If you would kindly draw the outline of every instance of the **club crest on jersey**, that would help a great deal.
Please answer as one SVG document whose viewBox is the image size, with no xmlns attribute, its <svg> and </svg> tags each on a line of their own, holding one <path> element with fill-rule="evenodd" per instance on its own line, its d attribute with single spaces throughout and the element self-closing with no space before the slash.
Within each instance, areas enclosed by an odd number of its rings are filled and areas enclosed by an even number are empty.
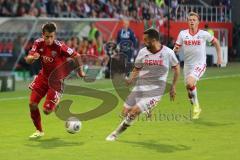
<svg viewBox="0 0 240 160">
<path fill-rule="evenodd" d="M 56 56 L 57 52 L 55 51 L 51 51 L 51 54 L 54 58 Z"/>
<path fill-rule="evenodd" d="M 43 48 L 40 48 L 39 51 L 42 52 L 43 52 Z"/>
</svg>

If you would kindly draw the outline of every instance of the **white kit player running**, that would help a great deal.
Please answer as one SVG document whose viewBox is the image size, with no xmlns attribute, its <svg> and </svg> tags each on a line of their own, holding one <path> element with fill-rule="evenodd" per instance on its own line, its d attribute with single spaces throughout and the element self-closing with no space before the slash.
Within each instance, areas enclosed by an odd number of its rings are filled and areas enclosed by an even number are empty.
<svg viewBox="0 0 240 160">
<path fill-rule="evenodd" d="M 199 21 L 199 16 L 198 14 L 194 12 L 190 12 L 187 19 L 189 27 L 189 29 L 183 30 L 179 33 L 174 49 L 173 49 L 176 54 L 179 51 L 181 47 L 183 48 L 184 56 L 184 76 L 187 92 L 188 90 L 188 96 L 192 105 L 193 105 L 193 119 L 198 119 L 201 112 L 201 109 L 198 101 L 196 84 L 197 82 L 201 77 L 204 73 L 206 69 L 206 41 L 212 43 L 216 49 L 218 58 L 217 61 L 217 65 L 221 65 L 222 61 L 221 54 L 221 48 L 219 43 L 217 39 L 209 33 L 207 31 L 201 30 L 198 29 Z"/>
<path fill-rule="evenodd" d="M 144 43 L 146 47 L 140 50 L 137 57 L 135 61 L 135 66 L 131 74 L 129 79 L 127 80 L 127 84 L 131 84 L 136 79 L 136 83 L 132 91 L 125 101 L 123 111 L 123 115 L 124 119 L 116 130 L 111 133 L 106 139 L 108 141 L 115 141 L 118 136 L 129 127 L 135 118 L 141 113 L 149 113 L 154 106 L 159 102 L 161 98 L 164 93 L 165 88 L 168 74 L 169 67 L 173 68 L 174 75 L 173 80 L 170 91 L 170 99 L 174 100 L 176 93 L 176 83 L 179 76 L 180 70 L 179 64 L 174 52 L 174 51 L 167 47 L 162 45 L 159 40 L 160 38 L 158 31 L 152 28 L 144 31 Z"/>
</svg>

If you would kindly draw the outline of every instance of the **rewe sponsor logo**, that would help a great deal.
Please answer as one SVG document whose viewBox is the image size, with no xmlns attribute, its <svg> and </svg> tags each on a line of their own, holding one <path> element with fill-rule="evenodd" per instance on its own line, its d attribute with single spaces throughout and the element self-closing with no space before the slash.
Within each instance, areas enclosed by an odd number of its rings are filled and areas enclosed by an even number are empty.
<svg viewBox="0 0 240 160">
<path fill-rule="evenodd" d="M 161 59 L 159 60 L 145 60 L 144 63 L 146 65 L 163 65 L 163 60 Z"/>
<path fill-rule="evenodd" d="M 42 56 L 43 62 L 46 63 L 52 63 L 54 59 L 50 57 L 44 56 Z"/>
<path fill-rule="evenodd" d="M 201 45 L 201 40 L 184 40 L 184 44 L 187 45 L 192 45 L 196 46 L 197 45 Z"/>
</svg>

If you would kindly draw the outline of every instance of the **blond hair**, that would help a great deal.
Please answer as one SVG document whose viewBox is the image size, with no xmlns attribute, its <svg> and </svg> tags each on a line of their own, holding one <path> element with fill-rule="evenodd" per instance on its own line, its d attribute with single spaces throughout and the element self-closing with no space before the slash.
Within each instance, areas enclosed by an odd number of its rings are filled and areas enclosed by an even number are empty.
<svg viewBox="0 0 240 160">
<path fill-rule="evenodd" d="M 199 19 L 197 20 L 200 20 L 199 14 L 195 12 L 191 11 L 190 13 L 189 11 L 188 18 L 191 16 L 195 16 Z"/>
</svg>

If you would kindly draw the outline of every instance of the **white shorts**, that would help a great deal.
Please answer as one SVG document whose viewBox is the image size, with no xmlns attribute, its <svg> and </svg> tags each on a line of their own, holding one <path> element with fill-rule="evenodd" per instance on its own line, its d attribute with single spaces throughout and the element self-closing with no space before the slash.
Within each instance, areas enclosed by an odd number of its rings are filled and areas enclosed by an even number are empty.
<svg viewBox="0 0 240 160">
<path fill-rule="evenodd" d="M 188 65 L 184 66 L 184 79 L 186 84 L 186 80 L 188 76 L 191 76 L 195 78 L 197 82 L 201 77 L 202 77 L 205 72 L 206 68 L 206 64 L 198 64 L 194 65 Z"/>
<path fill-rule="evenodd" d="M 132 108 L 136 105 L 140 108 L 141 112 L 147 112 L 155 106 L 156 106 L 159 101 L 160 101 L 162 96 L 164 95 L 166 86 L 166 81 L 158 81 L 158 88 L 157 86 L 153 87 L 152 85 L 146 85 L 148 86 L 143 85 L 139 85 L 139 86 L 136 84 L 129 96 L 127 98 L 125 102 L 124 107 L 128 109 Z"/>
<path fill-rule="evenodd" d="M 130 109 L 134 106 L 136 105 L 140 108 L 141 112 L 146 112 L 153 108 L 153 107 L 157 105 L 157 104 L 161 99 L 162 96 L 150 97 L 144 98 L 140 98 L 135 95 L 131 94 L 130 93 L 129 97 L 128 97 L 126 102 L 124 103 L 124 107 L 128 109 Z"/>
</svg>

